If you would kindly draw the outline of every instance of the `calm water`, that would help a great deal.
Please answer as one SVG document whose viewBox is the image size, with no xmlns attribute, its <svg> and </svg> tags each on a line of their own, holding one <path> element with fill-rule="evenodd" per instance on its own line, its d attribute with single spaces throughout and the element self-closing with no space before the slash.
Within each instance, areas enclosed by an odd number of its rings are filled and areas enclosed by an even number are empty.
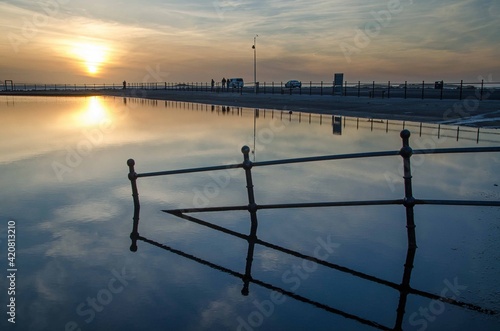
<svg viewBox="0 0 500 331">
<path fill-rule="evenodd" d="M 375 281 L 323 266 L 257 244 L 255 249 L 248 297 L 241 294 L 243 280 L 220 269 L 244 273 L 249 242 L 161 212 L 165 209 L 247 205 L 244 171 L 240 169 L 219 172 L 138 179 L 141 207 L 140 235 L 174 249 L 175 253 L 141 241 L 136 253 L 129 252 L 133 207 L 126 159 L 135 158 L 137 173 L 242 162 L 241 146 L 251 146 L 251 160 L 260 161 L 284 158 L 400 149 L 402 122 L 370 122 L 365 119 L 343 118 L 340 125 L 332 126 L 332 117 L 303 114 L 204 105 L 116 98 L 71 98 L 3 97 L 0 101 L 2 129 L 0 133 L 1 233 L 2 275 L 7 275 L 7 228 L 9 223 L 16 226 L 16 325 L 7 322 L 8 282 L 0 282 L 3 307 L 1 330 L 377 330 L 368 323 L 394 328 L 401 292 L 380 282 L 401 284 L 407 252 L 405 209 L 401 206 L 353 207 L 259 210 L 259 239 L 368 275 Z M 418 247 L 411 276 L 411 288 L 465 302 L 485 309 L 500 311 L 500 216 L 499 207 L 417 206 L 415 210 Z M 404 196 L 400 156 L 253 168 L 256 201 L 260 204 L 303 202 L 398 199 Z M 413 156 L 414 197 L 435 199 L 500 200 L 500 154 Z M 498 330 L 499 314 L 493 316 L 410 293 L 407 300 L 402 323 L 404 330 Z M 478 131 L 435 126 L 403 123 L 413 133 L 409 143 L 415 148 L 479 146 L 500 146 L 500 133 L 493 130 Z M 194 213 L 190 215 L 247 235 L 250 230 L 250 218 L 247 211 Z M 278 295 L 277 288 L 301 297 Z"/>
</svg>

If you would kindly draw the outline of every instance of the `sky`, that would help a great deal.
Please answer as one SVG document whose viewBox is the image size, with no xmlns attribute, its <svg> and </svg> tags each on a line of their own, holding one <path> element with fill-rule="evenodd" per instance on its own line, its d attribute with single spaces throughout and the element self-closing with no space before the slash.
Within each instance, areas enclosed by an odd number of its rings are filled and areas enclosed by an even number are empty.
<svg viewBox="0 0 500 331">
<path fill-rule="evenodd" d="M 241 77 L 247 82 L 254 82 L 254 54 L 257 62 L 257 81 L 266 82 L 296 79 L 306 82 L 331 82 L 335 73 L 344 73 L 344 80 L 368 82 L 372 81 L 411 82 L 444 80 L 449 82 L 462 80 L 474 82 L 486 79 L 500 82 L 500 1 L 496 0 L 289 0 L 253 1 L 249 0 L 0 0 L 0 81 L 12 80 L 16 83 L 79 84 L 83 83 L 110 84 L 124 81 L 142 83 L 167 82 L 209 82 L 212 78 L 218 82 L 224 77 Z M 255 54 L 252 47 L 256 39 Z"/>
</svg>

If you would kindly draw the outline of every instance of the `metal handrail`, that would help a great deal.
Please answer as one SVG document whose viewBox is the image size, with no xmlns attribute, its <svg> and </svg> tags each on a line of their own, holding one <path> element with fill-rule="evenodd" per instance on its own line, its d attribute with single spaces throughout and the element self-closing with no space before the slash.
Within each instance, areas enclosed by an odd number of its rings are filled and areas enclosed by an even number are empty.
<svg viewBox="0 0 500 331">
<path fill-rule="evenodd" d="M 396 151 L 389 151 L 373 152 L 342 154 L 318 156 L 265 161 L 252 162 L 252 167 L 279 165 L 295 163 L 316 162 L 320 161 L 337 160 L 378 157 L 391 156 L 399 156 L 402 151 L 398 150 Z M 135 173 L 136 178 L 163 176 L 169 175 L 193 173 L 243 168 L 242 162 L 237 164 L 233 164 L 181 169 L 156 172 L 142 173 Z M 500 147 L 472 147 L 468 148 L 452 148 L 430 149 L 412 150 L 412 153 L 421 155 L 426 154 L 451 154 L 472 153 L 495 152 L 500 152 Z M 128 161 L 133 161 L 132 159 Z"/>
<path fill-rule="evenodd" d="M 413 195 L 412 188 L 411 157 L 415 154 L 437 154 L 482 153 L 500 152 L 500 147 L 445 148 L 413 150 L 409 144 L 410 131 L 404 129 L 400 134 L 403 144 L 402 148 L 397 151 L 387 151 L 320 156 L 253 162 L 249 158 L 250 148 L 246 146 L 242 147 L 243 159 L 242 163 L 144 173 L 135 173 L 135 162 L 132 158 L 127 161 L 129 168 L 128 178 L 131 182 L 134 207 L 133 228 L 130 236 L 132 243 L 130 247 L 130 251 L 137 251 L 137 241 L 143 241 L 241 278 L 244 282 L 242 295 L 248 295 L 248 287 L 250 282 L 279 291 L 298 300 L 309 303 L 326 310 L 384 330 L 389 328 L 310 300 L 274 286 L 252 278 L 251 271 L 255 244 L 261 245 L 291 255 L 304 259 L 310 260 L 327 267 L 351 274 L 357 277 L 391 287 L 400 291 L 400 301 L 398 307 L 396 324 L 393 330 L 401 330 L 402 320 L 408 294 L 418 295 L 487 314 L 494 315 L 499 312 L 467 303 L 411 288 L 410 283 L 410 278 L 417 246 L 416 241 L 414 213 L 414 206 L 421 205 L 500 206 L 500 201 L 460 200 L 416 199 Z M 257 238 L 257 230 L 258 226 L 257 211 L 269 209 L 308 208 L 350 206 L 375 206 L 378 205 L 403 205 L 406 210 L 406 224 L 408 240 L 408 249 L 402 284 L 398 284 L 341 266 L 270 243 Z M 186 220 L 239 238 L 249 242 L 246 263 L 245 274 L 239 273 L 192 256 L 151 240 L 139 235 L 138 229 L 140 204 L 136 180 L 141 178 L 212 171 L 226 170 L 236 168 L 243 168 L 245 172 L 248 201 L 247 205 L 198 208 L 190 208 L 162 210 L 167 213 Z M 403 160 L 404 173 L 403 177 L 405 196 L 401 199 L 321 202 L 276 204 L 257 204 L 255 200 L 251 168 L 253 167 L 360 158 L 385 157 L 388 156 L 401 156 Z M 251 225 L 250 233 L 246 235 L 200 219 L 187 214 L 192 213 L 231 211 L 246 210 L 250 213 Z"/>
<path fill-rule="evenodd" d="M 129 178 L 131 182 L 134 202 L 134 228 L 131 234 L 131 238 L 137 237 L 137 228 L 139 220 L 139 213 L 140 205 L 136 182 L 138 178 L 142 178 L 213 171 L 243 168 L 246 174 L 249 202 L 248 206 L 198 208 L 192 208 L 172 210 L 172 212 L 184 213 L 239 210 L 249 210 L 253 219 L 256 211 L 262 209 L 305 208 L 349 206 L 386 205 L 404 205 L 407 209 L 407 225 L 414 229 L 413 209 L 414 205 L 458 205 L 481 206 L 499 206 L 500 202 L 492 201 L 450 200 L 414 199 L 412 191 L 410 157 L 415 154 L 423 155 L 428 154 L 484 153 L 489 152 L 500 152 L 500 147 L 479 147 L 457 148 L 425 149 L 413 150 L 409 145 L 410 130 L 404 129 L 400 134 L 403 141 L 403 146 L 400 150 L 330 155 L 275 160 L 255 162 L 250 161 L 249 156 L 250 149 L 246 146 L 241 149 L 245 159 L 242 163 L 162 171 L 157 172 L 135 173 L 135 162 L 132 158 L 127 161 L 129 168 Z M 361 158 L 383 157 L 402 155 L 404 165 L 405 195 L 404 199 L 388 200 L 348 201 L 280 204 L 262 205 L 256 205 L 254 196 L 251 169 L 255 167 L 269 166 L 300 163 Z M 414 238 L 414 232 L 409 236 L 409 245 L 416 245 Z M 131 248 L 136 249 L 135 240 Z"/>
</svg>

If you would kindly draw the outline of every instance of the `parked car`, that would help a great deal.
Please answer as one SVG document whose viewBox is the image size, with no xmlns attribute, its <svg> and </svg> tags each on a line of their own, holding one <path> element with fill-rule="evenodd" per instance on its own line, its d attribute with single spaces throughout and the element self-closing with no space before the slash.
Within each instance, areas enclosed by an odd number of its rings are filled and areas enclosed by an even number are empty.
<svg viewBox="0 0 500 331">
<path fill-rule="evenodd" d="M 229 80 L 228 78 L 227 87 L 230 88 L 241 88 L 244 86 L 244 82 L 242 78 L 230 78 Z"/>
<path fill-rule="evenodd" d="M 285 85 L 286 88 L 301 88 L 301 82 L 297 80 L 289 80 Z"/>
</svg>

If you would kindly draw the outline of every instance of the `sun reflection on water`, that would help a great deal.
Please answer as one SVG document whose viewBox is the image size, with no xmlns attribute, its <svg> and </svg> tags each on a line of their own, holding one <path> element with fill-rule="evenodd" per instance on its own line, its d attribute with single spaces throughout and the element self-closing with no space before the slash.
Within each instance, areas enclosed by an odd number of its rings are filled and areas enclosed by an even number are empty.
<svg viewBox="0 0 500 331">
<path fill-rule="evenodd" d="M 101 102 L 100 98 L 96 97 L 91 97 L 85 107 L 83 111 L 79 114 L 78 118 L 78 122 L 83 125 L 88 126 L 94 126 L 109 120 L 108 117 L 108 113 L 106 108 Z"/>
</svg>

